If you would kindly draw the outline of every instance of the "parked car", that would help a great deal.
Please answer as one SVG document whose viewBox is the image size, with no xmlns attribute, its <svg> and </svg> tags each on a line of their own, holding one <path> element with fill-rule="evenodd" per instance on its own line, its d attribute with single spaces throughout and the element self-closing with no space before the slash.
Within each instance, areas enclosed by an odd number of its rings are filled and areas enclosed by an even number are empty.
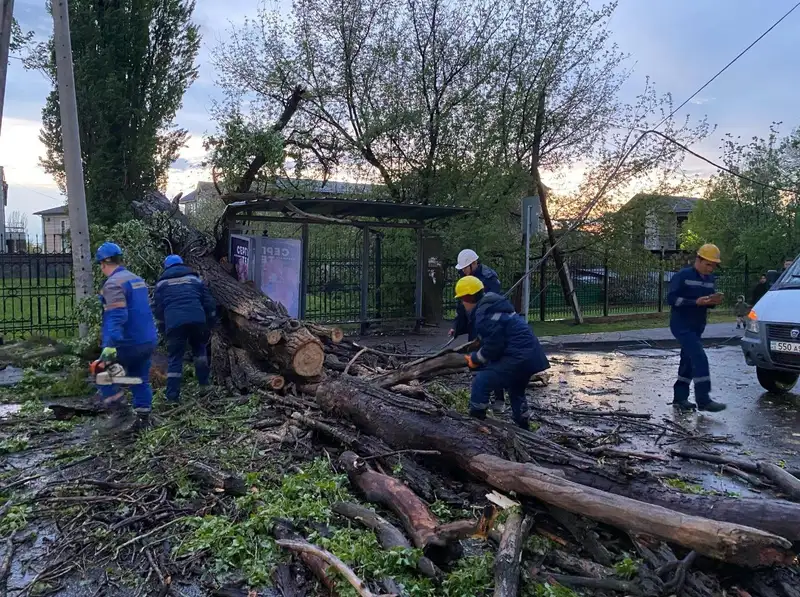
<svg viewBox="0 0 800 597">
<path fill-rule="evenodd" d="M 747 364 L 755 367 L 759 383 L 766 390 L 773 393 L 786 393 L 793 389 L 800 376 L 800 255 L 794 262 L 777 280 L 770 289 L 753 307 L 748 317 L 748 323 L 741 344 Z"/>
</svg>

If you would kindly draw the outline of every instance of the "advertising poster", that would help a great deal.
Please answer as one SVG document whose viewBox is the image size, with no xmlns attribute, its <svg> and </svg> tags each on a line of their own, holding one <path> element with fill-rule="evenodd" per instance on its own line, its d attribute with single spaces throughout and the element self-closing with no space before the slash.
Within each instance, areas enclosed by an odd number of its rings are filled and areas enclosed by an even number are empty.
<svg viewBox="0 0 800 597">
<path fill-rule="evenodd" d="M 299 317 L 300 297 L 300 283 L 302 263 L 302 245 L 300 240 L 294 239 L 280 239 L 266 238 L 262 240 L 261 271 L 261 291 L 273 300 L 282 303 L 291 317 Z"/>
<path fill-rule="evenodd" d="M 250 239 L 244 237 L 231 235 L 231 245 L 230 256 L 231 262 L 235 268 L 236 276 L 239 282 L 247 282 L 250 278 L 250 260 L 251 246 Z"/>
</svg>

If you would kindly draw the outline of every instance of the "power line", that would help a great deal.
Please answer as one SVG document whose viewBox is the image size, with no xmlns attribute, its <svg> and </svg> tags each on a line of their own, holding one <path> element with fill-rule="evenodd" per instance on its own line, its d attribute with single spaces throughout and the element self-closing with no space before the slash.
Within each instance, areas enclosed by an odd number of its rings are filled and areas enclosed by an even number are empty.
<svg viewBox="0 0 800 597">
<path fill-rule="evenodd" d="M 697 90 L 653 128 L 657 129 L 673 116 L 722 74 L 760 41 L 800 6 L 800 2 L 797 2 L 793 7 L 774 23 L 749 45 L 729 62 L 710 79 Z"/>
</svg>

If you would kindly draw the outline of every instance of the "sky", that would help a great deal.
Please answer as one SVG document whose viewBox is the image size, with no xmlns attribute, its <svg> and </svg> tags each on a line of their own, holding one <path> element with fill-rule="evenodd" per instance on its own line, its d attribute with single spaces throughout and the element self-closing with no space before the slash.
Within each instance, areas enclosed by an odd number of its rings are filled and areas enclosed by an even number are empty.
<svg viewBox="0 0 800 597">
<path fill-rule="evenodd" d="M 630 57 L 633 73 L 623 91 L 631 100 L 643 87 L 648 75 L 660 92 L 672 92 L 677 106 L 790 8 L 795 0 L 621 0 L 610 24 L 613 39 Z M 770 123 L 781 120 L 785 133 L 800 124 L 797 114 L 796 86 L 800 76 L 796 40 L 800 38 L 800 9 L 796 11 L 682 110 L 677 116 L 706 117 L 717 130 L 693 149 L 712 159 L 718 159 L 720 142 L 726 132 L 746 138 L 768 135 Z M 51 86 L 41 73 L 24 70 L 20 60 L 12 57 L 9 66 L 3 120 L 0 135 L 0 165 L 4 166 L 9 189 L 7 212 L 20 211 L 28 215 L 28 231 L 35 236 L 42 225 L 33 212 L 60 205 L 65 201 L 51 177 L 39 167 L 39 157 L 45 152 L 38 138 L 41 110 Z M 206 178 L 199 164 L 204 154 L 202 147 L 203 136 L 215 130 L 209 112 L 212 101 L 219 97 L 210 54 L 228 28 L 256 15 L 260 0 L 196 0 L 195 20 L 204 38 L 198 59 L 200 75 L 186 94 L 175 122 L 190 131 L 190 139 L 171 170 L 167 195 L 191 191 L 197 182 Z M 45 0 L 15 0 L 15 16 L 24 30 L 33 30 L 43 39 L 52 29 L 52 22 L 45 9 Z M 714 169 L 692 158 L 685 163 L 687 173 L 709 175 Z"/>
</svg>

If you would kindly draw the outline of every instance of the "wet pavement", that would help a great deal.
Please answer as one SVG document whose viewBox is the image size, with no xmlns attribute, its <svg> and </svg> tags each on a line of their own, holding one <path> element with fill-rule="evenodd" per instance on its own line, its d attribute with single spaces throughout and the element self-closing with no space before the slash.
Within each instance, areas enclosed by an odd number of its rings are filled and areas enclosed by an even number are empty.
<svg viewBox="0 0 800 597">
<path fill-rule="evenodd" d="M 652 421 L 659 421 L 666 417 L 700 433 L 720 436 L 729 435 L 743 444 L 732 452 L 776 462 L 783 461 L 795 468 L 800 464 L 800 383 L 794 393 L 781 396 L 767 394 L 758 383 L 754 368 L 747 366 L 738 347 L 707 348 L 711 368 L 714 399 L 726 403 L 729 409 L 720 413 L 701 413 L 679 414 L 671 407 L 673 383 L 677 374 L 679 355 L 677 350 L 620 350 L 612 352 L 565 352 L 552 355 L 551 381 L 548 386 L 534 393 L 543 405 L 565 408 L 619 409 L 652 414 Z"/>
</svg>

